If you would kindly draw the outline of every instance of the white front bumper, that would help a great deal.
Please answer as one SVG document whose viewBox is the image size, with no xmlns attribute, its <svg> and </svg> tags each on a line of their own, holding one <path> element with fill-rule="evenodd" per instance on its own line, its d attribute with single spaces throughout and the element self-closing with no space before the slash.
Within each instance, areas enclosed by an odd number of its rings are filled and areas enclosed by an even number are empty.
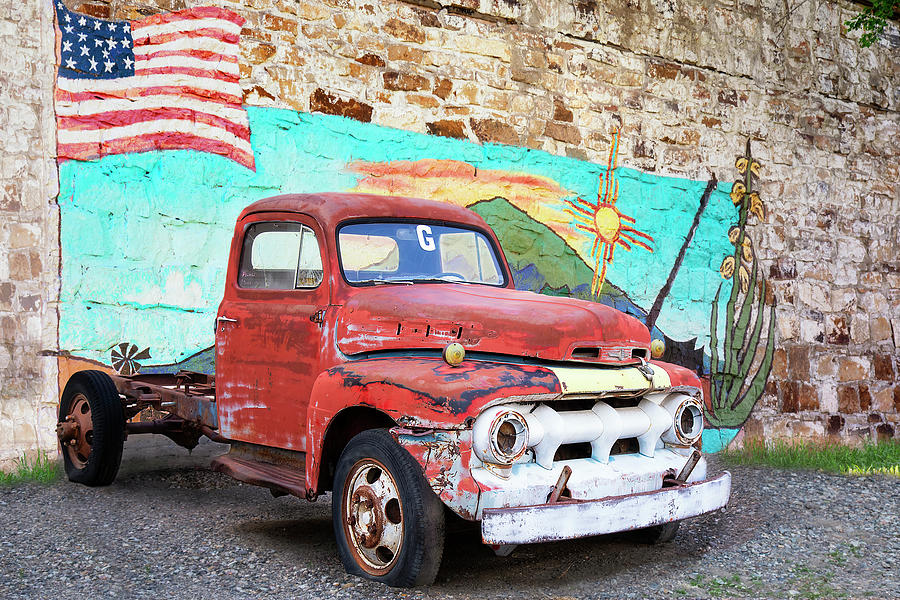
<svg viewBox="0 0 900 600">
<path fill-rule="evenodd" d="M 522 544 L 585 537 L 643 528 L 696 516 L 724 507 L 729 500 L 731 488 L 731 475 L 727 471 L 712 479 L 649 491 L 592 500 L 572 500 L 547 504 L 506 508 L 485 508 L 481 515 L 482 537 L 485 544 Z"/>
<path fill-rule="evenodd" d="M 613 455 L 606 464 L 589 458 L 555 461 L 551 469 L 546 469 L 533 462 L 512 464 L 508 477 L 504 478 L 483 466 L 472 468 L 471 473 L 481 491 L 476 518 L 481 518 L 481 512 L 486 509 L 529 506 L 544 504 L 556 484 L 564 467 L 569 466 L 572 472 L 566 487 L 573 500 L 593 500 L 659 490 L 666 472 L 680 473 L 690 455 L 690 449 L 658 448 L 653 458 L 638 454 Z M 702 457 L 691 473 L 688 482 L 698 481 L 707 478 L 707 461 Z"/>
</svg>

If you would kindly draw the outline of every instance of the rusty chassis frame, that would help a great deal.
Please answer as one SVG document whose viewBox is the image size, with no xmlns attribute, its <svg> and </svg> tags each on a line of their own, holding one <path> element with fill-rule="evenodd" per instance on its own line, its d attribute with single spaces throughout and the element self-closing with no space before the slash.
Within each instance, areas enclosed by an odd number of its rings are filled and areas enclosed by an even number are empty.
<svg viewBox="0 0 900 600">
<path fill-rule="evenodd" d="M 122 398 L 126 421 L 125 435 L 150 433 L 165 435 L 179 445 L 189 449 L 196 447 L 201 436 L 205 436 L 213 441 L 225 443 L 230 441 L 217 433 L 217 420 L 215 406 L 215 376 L 189 371 L 180 371 L 173 375 L 164 374 L 156 375 L 109 375 Z M 130 421 L 146 409 L 167 414 L 163 417 L 149 421 Z"/>
</svg>

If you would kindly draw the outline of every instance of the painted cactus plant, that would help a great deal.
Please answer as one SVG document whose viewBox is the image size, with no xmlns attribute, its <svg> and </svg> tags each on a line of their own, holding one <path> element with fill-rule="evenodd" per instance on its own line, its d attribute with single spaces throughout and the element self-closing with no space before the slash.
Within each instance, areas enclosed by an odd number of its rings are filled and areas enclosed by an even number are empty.
<svg viewBox="0 0 900 600">
<path fill-rule="evenodd" d="M 760 272 L 752 241 L 745 228 L 751 215 L 761 220 L 765 215 L 765 209 L 756 187 L 762 165 L 752 157 L 749 139 L 745 154 L 737 158 L 735 166 L 740 176 L 733 184 L 730 196 L 738 210 L 738 224 L 729 230 L 728 237 L 734 248 L 733 254 L 724 258 L 720 268 L 722 278 L 733 281 L 725 310 L 725 325 L 719 329 L 719 303 L 724 282 L 720 285 L 712 305 L 710 323 L 710 402 L 706 417 L 713 427 L 738 427 L 745 421 L 764 390 L 765 383 L 771 370 L 774 350 L 775 311 L 773 301 L 769 309 L 767 338 L 762 339 L 766 308 L 767 283 Z M 750 379 L 749 374 L 755 366 L 756 372 Z"/>
</svg>

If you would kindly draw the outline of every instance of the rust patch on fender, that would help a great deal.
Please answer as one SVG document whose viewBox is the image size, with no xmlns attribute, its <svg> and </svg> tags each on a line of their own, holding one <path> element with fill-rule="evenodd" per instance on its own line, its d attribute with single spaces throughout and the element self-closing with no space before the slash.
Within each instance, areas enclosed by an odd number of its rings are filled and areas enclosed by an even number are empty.
<svg viewBox="0 0 900 600">
<path fill-rule="evenodd" d="M 447 506 L 464 519 L 474 520 L 476 515 L 480 490 L 469 471 L 469 462 L 471 458 L 471 431 L 432 431 L 419 434 L 405 428 L 394 428 L 390 431 L 394 437 L 422 466 L 425 477 L 432 489 Z"/>
</svg>

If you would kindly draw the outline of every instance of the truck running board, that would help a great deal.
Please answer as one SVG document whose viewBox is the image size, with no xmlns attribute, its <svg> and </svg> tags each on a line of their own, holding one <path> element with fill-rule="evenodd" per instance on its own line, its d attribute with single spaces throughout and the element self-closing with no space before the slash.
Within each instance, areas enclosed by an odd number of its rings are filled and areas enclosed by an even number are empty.
<svg viewBox="0 0 900 600">
<path fill-rule="evenodd" d="M 231 456 L 226 454 L 213 459 L 211 467 L 215 471 L 224 473 L 240 481 L 250 484 L 268 488 L 276 495 L 283 495 L 288 494 L 307 499 L 307 492 L 305 470 L 290 466 L 278 465 L 266 462 Z"/>
</svg>

